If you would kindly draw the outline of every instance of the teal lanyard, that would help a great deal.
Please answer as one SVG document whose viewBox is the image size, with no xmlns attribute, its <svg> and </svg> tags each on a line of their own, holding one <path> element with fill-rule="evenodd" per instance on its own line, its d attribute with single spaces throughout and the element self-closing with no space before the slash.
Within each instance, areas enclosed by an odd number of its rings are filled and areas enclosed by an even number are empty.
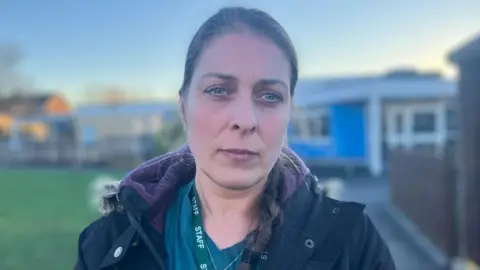
<svg viewBox="0 0 480 270">
<path fill-rule="evenodd" d="M 206 235 L 204 230 L 202 217 L 201 215 L 199 203 L 198 196 L 195 185 L 193 185 L 189 193 L 189 196 L 192 207 L 192 228 L 195 241 L 195 251 L 197 266 L 198 269 L 202 270 L 206 270 L 210 269 L 209 264 L 210 263 L 208 250 L 207 249 L 207 242 Z M 252 253 L 245 249 L 242 253 L 244 256 Z M 242 258 L 245 262 L 250 263 L 250 258 L 245 261 L 243 257 Z"/>
<path fill-rule="evenodd" d="M 203 222 L 200 210 L 198 196 L 195 185 L 194 184 L 190 191 L 189 195 L 192 206 L 192 225 L 193 233 L 195 240 L 195 252 L 197 264 L 198 269 L 205 270 L 211 269 L 208 267 L 210 261 L 207 249 L 207 242 L 206 237 L 203 226 Z"/>
</svg>

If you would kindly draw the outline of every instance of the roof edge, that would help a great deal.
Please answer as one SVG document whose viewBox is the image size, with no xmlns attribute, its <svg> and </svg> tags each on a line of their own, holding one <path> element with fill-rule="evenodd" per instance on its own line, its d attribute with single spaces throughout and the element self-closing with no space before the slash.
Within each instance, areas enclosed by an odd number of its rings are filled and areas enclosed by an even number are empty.
<svg viewBox="0 0 480 270">
<path fill-rule="evenodd" d="M 448 55 L 448 60 L 453 63 L 458 65 L 464 62 L 473 60 L 474 59 L 478 59 L 480 62 L 480 32 L 461 44 L 451 51 Z"/>
</svg>

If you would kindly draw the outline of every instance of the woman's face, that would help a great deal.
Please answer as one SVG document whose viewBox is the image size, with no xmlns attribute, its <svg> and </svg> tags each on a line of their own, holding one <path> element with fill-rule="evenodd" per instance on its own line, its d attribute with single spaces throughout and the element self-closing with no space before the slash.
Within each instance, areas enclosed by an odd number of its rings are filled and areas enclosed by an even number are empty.
<svg viewBox="0 0 480 270">
<path fill-rule="evenodd" d="M 203 51 L 197 63 L 187 96 L 181 102 L 187 130 L 187 138 L 199 172 L 205 175 L 222 187 L 239 190 L 251 187 L 265 180 L 280 154 L 290 117 L 292 101 L 290 95 L 290 65 L 282 51 L 268 39 L 248 33 L 229 33 L 214 39 Z"/>
</svg>

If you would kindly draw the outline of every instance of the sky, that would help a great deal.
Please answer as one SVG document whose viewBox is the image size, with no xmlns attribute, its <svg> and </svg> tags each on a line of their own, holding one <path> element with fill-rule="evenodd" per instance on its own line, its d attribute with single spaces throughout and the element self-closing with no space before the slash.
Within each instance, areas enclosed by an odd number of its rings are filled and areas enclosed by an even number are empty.
<svg viewBox="0 0 480 270">
<path fill-rule="evenodd" d="M 281 23 L 290 35 L 298 52 L 301 77 L 334 77 L 372 73 L 381 73 L 395 67 L 413 67 L 422 70 L 438 70 L 450 77 L 455 77 L 456 72 L 447 59 L 448 52 L 480 33 L 480 0 L 410 0 L 396 1 L 366 0 L 362 1 L 252 0 L 237 1 L 233 0 L 177 0 L 173 1 L 145 0 L 136 1 L 118 0 L 0 0 L 0 43 L 14 43 L 22 49 L 23 57 L 19 70 L 39 91 L 61 91 L 73 103 L 85 102 L 96 88 L 107 85 L 114 85 L 140 96 L 160 98 L 175 97 L 183 76 L 183 66 L 189 42 L 201 23 L 221 7 L 235 5 L 259 8 L 269 13 Z"/>
</svg>

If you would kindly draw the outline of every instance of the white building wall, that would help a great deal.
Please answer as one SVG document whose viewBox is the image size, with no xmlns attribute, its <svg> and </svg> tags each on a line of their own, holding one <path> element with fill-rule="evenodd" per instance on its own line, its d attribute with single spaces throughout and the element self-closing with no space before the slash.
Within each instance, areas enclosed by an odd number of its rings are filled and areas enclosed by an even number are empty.
<svg viewBox="0 0 480 270">
<path fill-rule="evenodd" d="M 394 149 L 398 147 L 401 147 L 405 149 L 412 149 L 419 145 L 432 145 L 436 154 L 441 154 L 444 146 L 448 138 L 448 132 L 446 118 L 447 100 L 440 100 L 423 101 L 397 102 L 395 103 L 391 102 L 385 105 L 384 113 L 386 118 L 386 122 L 387 128 L 385 138 L 388 149 Z M 434 132 L 424 133 L 415 133 L 413 129 L 414 123 L 414 115 L 417 113 L 432 113 L 435 117 L 434 128 L 435 126 Z M 396 119 L 398 115 L 402 118 L 402 132 L 399 133 L 396 129 Z"/>
<path fill-rule="evenodd" d="M 371 95 L 368 102 L 367 115 L 367 120 L 368 154 L 368 161 L 370 172 L 373 176 L 380 176 L 383 171 L 382 143 L 382 104 L 380 97 L 377 95 Z"/>
</svg>

